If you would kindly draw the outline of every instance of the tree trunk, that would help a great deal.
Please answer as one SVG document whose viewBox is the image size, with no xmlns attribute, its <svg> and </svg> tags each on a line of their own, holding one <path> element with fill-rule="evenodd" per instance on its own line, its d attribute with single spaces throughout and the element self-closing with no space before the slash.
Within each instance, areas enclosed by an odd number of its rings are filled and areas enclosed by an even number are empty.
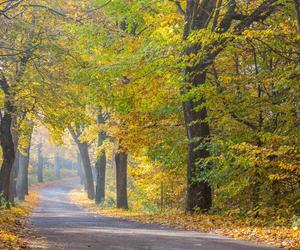
<svg viewBox="0 0 300 250">
<path fill-rule="evenodd" d="M 95 194 L 93 177 L 90 160 L 88 150 L 88 144 L 85 142 L 81 143 L 80 141 L 78 144 L 78 145 L 80 153 L 82 160 L 85 177 L 87 193 L 88 194 L 88 198 L 91 199 L 91 200 L 95 198 Z"/>
<path fill-rule="evenodd" d="M 9 96 L 6 96 L 5 101 L 5 105 L 4 103 L 5 109 L 4 114 L 1 121 L 0 130 L 0 141 L 2 149 L 2 160 L 3 158 L 2 165 L 0 171 L 0 193 L 6 202 L 8 202 L 10 197 L 10 183 L 13 166 L 14 161 L 15 157 L 15 149 L 11 130 L 12 122 L 12 117 L 13 107 L 9 100 Z M 5 89 L 4 92 L 8 92 L 8 89 Z M 2 80 L 0 84 L 4 84 Z"/>
<path fill-rule="evenodd" d="M 28 170 L 30 154 L 30 148 L 31 144 L 29 141 L 28 148 L 27 146 L 24 150 L 24 156 L 21 152 L 19 155 L 19 171 L 17 181 L 17 195 L 19 200 L 23 201 L 28 193 Z"/>
<path fill-rule="evenodd" d="M 11 170 L 10 179 L 10 189 L 9 193 L 10 193 L 9 197 L 9 201 L 13 206 L 14 204 L 14 200 L 16 196 L 16 181 L 19 165 L 19 158 L 18 160 L 19 154 L 18 146 L 19 142 L 19 134 L 17 131 L 17 119 L 15 118 L 13 118 L 11 128 L 14 146 L 15 148 L 15 158 L 13 166 Z"/>
<path fill-rule="evenodd" d="M 127 185 L 127 160 L 128 156 L 127 156 L 126 152 L 123 151 L 121 147 L 119 147 L 119 152 L 115 153 L 116 171 L 116 181 L 117 201 L 117 208 L 128 209 Z"/>
<path fill-rule="evenodd" d="M 187 178 L 187 200 L 186 209 L 188 212 L 192 212 L 198 209 L 205 211 L 209 210 L 212 204 L 212 199 L 211 190 L 208 183 L 204 178 L 204 173 L 206 169 L 204 162 L 209 155 L 207 148 L 207 144 L 210 136 L 209 126 L 207 122 L 207 111 L 205 107 L 199 108 L 201 105 L 205 105 L 205 98 L 203 97 L 196 101 L 192 99 L 183 102 L 183 108 L 187 135 L 189 143 L 188 144 L 188 155 Z M 187 1 L 186 14 L 186 23 L 184 29 L 183 41 L 184 39 L 185 41 L 193 30 L 200 30 L 206 28 L 210 19 L 210 14 L 214 9 L 216 4 L 215 0 L 200 3 L 193 1 Z M 206 78 L 206 63 L 201 61 L 195 65 L 187 66 L 185 70 L 185 79 L 186 83 L 181 91 L 183 95 L 189 92 L 193 87 L 197 87 L 205 84 Z M 185 50 L 185 55 L 197 54 L 201 49 L 199 45 L 192 45 Z"/>
<path fill-rule="evenodd" d="M 106 151 L 102 152 L 100 157 L 98 158 L 96 163 L 95 165 L 97 173 L 96 192 L 96 203 L 99 203 L 97 204 L 104 202 L 105 198 L 105 185 L 106 167 L 106 156 L 105 152 Z"/>
<path fill-rule="evenodd" d="M 96 203 L 100 204 L 98 203 L 104 202 L 105 198 L 105 186 L 106 166 L 106 154 L 105 150 L 101 150 L 101 154 L 98 158 L 96 162 L 95 167 L 97 172 L 96 191 Z M 106 133 L 102 131 L 103 132 L 98 133 L 98 147 L 102 146 L 106 138 Z M 105 122 L 104 118 L 102 114 L 98 115 L 97 120 L 98 124 L 102 124 Z"/>
<path fill-rule="evenodd" d="M 187 135 L 189 140 L 188 149 L 188 156 L 187 179 L 187 199 L 186 210 L 192 213 L 195 209 L 199 209 L 202 211 L 206 211 L 211 207 L 212 201 L 211 194 L 211 190 L 207 181 L 205 181 L 203 175 L 206 169 L 204 162 L 205 158 L 209 156 L 206 144 L 208 143 L 210 133 L 208 124 L 206 120 L 207 116 L 206 108 L 202 108 L 200 111 L 196 111 L 195 108 L 204 103 L 204 99 L 200 99 L 202 100 L 196 101 L 190 100 L 183 103 L 183 107 L 186 127 Z M 202 73 L 193 79 L 198 84 L 204 84 L 206 75 Z"/>
<path fill-rule="evenodd" d="M 42 148 L 42 144 L 40 144 L 42 143 L 38 144 L 38 163 L 37 178 L 39 183 L 42 183 L 43 181 L 43 163 Z"/>
</svg>

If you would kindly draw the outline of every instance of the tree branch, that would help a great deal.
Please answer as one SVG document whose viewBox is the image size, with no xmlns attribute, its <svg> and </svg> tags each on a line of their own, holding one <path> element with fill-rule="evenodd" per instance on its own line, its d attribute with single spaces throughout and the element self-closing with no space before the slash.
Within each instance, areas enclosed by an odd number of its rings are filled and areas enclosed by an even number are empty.
<svg viewBox="0 0 300 250">
<path fill-rule="evenodd" d="M 177 10 L 181 15 L 185 17 L 186 15 L 186 14 L 181 5 L 179 1 L 177 0 L 170 0 L 168 1 L 172 2 L 176 5 L 177 9 Z"/>
</svg>

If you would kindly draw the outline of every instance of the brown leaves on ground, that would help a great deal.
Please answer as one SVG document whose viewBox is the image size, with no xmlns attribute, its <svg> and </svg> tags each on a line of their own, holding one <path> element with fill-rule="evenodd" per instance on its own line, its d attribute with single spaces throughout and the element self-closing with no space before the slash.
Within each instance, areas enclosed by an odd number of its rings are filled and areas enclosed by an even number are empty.
<svg viewBox="0 0 300 250">
<path fill-rule="evenodd" d="M 72 201 L 80 206 L 87 208 L 92 212 L 112 217 L 123 218 L 148 224 L 156 223 L 177 228 L 205 232 L 217 233 L 238 239 L 248 240 L 257 242 L 270 244 L 274 246 L 287 248 L 288 249 L 300 249 L 300 230 L 282 226 L 273 227 L 264 225 L 256 221 L 238 219 L 228 216 L 204 214 L 189 214 L 179 211 L 170 211 L 161 213 L 151 214 L 123 210 L 111 208 L 103 208 L 95 204 L 94 201 L 87 199 L 86 194 L 77 190 L 73 190 L 70 194 L 70 198 Z"/>
</svg>

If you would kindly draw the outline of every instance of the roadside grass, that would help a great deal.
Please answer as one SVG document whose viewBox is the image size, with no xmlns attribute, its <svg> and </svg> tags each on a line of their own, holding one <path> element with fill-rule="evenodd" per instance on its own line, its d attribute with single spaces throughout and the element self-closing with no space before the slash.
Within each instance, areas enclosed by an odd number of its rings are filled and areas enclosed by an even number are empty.
<svg viewBox="0 0 300 250">
<path fill-rule="evenodd" d="M 86 208 L 90 211 L 99 214 L 111 217 L 122 218 L 147 224 L 152 224 L 154 223 L 169 226 L 176 228 L 204 232 L 217 233 L 240 240 L 247 240 L 259 243 L 263 243 L 278 247 L 289 249 L 300 249 L 300 229 L 283 226 L 268 226 L 259 221 L 247 219 L 239 219 L 229 216 L 225 216 L 209 214 L 188 214 L 181 211 L 175 210 L 164 211 L 159 213 L 148 213 L 131 210 L 125 210 L 107 207 L 95 204 L 94 200 L 89 200 L 84 192 L 80 189 L 75 189 L 70 192 L 69 196 L 71 201 L 81 207 Z"/>
</svg>

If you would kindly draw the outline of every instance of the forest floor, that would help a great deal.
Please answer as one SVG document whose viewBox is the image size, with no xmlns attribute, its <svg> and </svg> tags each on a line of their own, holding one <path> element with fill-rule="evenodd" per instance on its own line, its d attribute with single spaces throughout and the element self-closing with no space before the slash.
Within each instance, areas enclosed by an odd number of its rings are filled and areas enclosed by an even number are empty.
<svg viewBox="0 0 300 250">
<path fill-rule="evenodd" d="M 252 243 L 246 241 L 236 240 L 216 234 L 184 230 L 165 225 L 143 223 L 131 220 L 127 218 L 115 218 L 105 215 L 92 212 L 88 209 L 74 203 L 73 190 L 79 187 L 79 183 L 70 180 L 43 188 L 39 191 L 40 199 L 39 206 L 35 208 L 30 218 L 30 225 L 35 231 L 38 236 L 43 237 L 43 241 L 32 242 L 29 249 L 93 249 L 102 250 L 116 249 L 130 250 L 135 249 L 160 250 L 164 249 L 173 250 L 203 249 L 208 250 L 233 250 L 276 249 L 271 247 L 260 244 Z"/>
<path fill-rule="evenodd" d="M 80 206 L 88 209 L 89 211 L 106 216 L 118 218 L 124 218 L 128 220 L 149 224 L 158 224 L 178 229 L 192 230 L 201 232 L 214 233 L 234 238 L 238 240 L 247 240 L 259 243 L 266 243 L 276 247 L 291 249 L 300 249 L 300 229 L 281 226 L 267 226 L 257 221 L 243 219 L 238 219 L 233 217 L 217 215 L 189 214 L 179 211 L 165 211 L 161 213 L 147 213 L 108 208 L 99 206 L 87 198 L 86 194 L 78 188 L 71 191 L 69 195 L 72 201 Z"/>
</svg>

